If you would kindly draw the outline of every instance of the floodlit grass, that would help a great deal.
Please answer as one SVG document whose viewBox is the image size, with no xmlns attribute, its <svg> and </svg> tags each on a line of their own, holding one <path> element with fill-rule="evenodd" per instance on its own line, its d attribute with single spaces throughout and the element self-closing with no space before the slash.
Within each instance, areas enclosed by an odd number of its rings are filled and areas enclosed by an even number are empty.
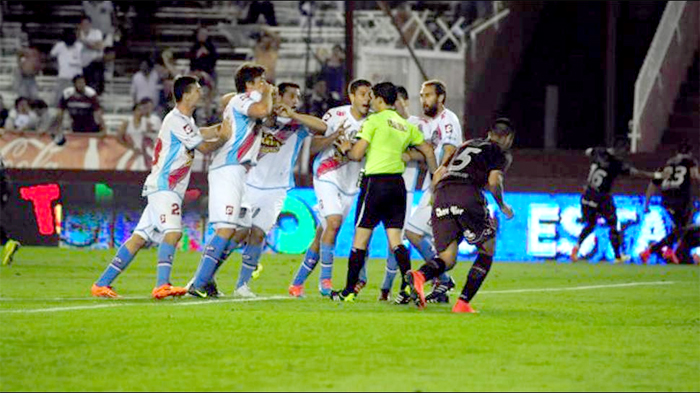
<svg viewBox="0 0 700 393">
<path fill-rule="evenodd" d="M 376 302 L 384 268 L 383 261 L 370 261 L 370 282 L 354 304 L 338 304 L 321 298 L 316 291 L 318 271 L 310 276 L 305 300 L 286 298 L 287 287 L 300 262 L 300 256 L 263 255 L 264 272 L 250 287 L 267 301 L 237 302 L 230 297 L 204 301 L 188 298 L 155 301 L 148 298 L 155 283 L 155 250 L 143 251 L 114 285 L 125 300 L 90 299 L 89 288 L 107 265 L 114 252 L 24 247 L 17 255 L 13 266 L 0 268 L 0 391 L 64 391 L 207 391 L 214 390 L 277 391 L 326 390 L 341 391 L 388 390 L 411 391 L 623 391 L 699 391 L 700 387 L 700 268 L 693 266 L 657 266 L 543 263 L 539 264 L 496 263 L 473 304 L 479 315 L 451 315 L 449 305 L 431 305 L 425 310 Z M 173 284 L 184 285 L 195 271 L 200 254 L 178 252 L 173 269 Z M 220 288 L 231 294 L 240 264 L 240 254 L 235 254 L 219 273 Z M 337 260 L 334 279 L 337 288 L 345 281 L 346 259 Z M 471 263 L 461 263 L 453 273 L 460 289 Z"/>
</svg>

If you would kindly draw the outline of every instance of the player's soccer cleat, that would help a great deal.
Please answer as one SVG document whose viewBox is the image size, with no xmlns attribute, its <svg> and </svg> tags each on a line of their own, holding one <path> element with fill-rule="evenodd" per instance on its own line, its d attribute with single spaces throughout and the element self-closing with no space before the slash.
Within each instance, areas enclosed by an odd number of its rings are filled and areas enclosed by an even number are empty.
<svg viewBox="0 0 700 393">
<path fill-rule="evenodd" d="M 452 312 L 455 313 L 477 313 L 477 311 L 471 307 L 469 303 L 465 301 L 460 298 L 457 302 L 453 307 Z"/>
<path fill-rule="evenodd" d="M 577 245 L 575 245 L 572 249 L 570 256 L 571 261 L 573 262 L 577 262 L 579 258 L 578 259 L 579 246 Z"/>
<path fill-rule="evenodd" d="M 94 283 L 91 288 L 91 294 L 93 297 L 114 298 L 118 298 L 119 296 L 112 288 L 111 286 L 98 286 Z"/>
<path fill-rule="evenodd" d="M 400 291 L 398 295 L 396 297 L 394 303 L 398 305 L 405 305 L 410 303 L 412 298 L 411 297 L 410 293 L 409 293 L 405 291 Z"/>
<path fill-rule="evenodd" d="M 289 295 L 293 297 L 300 298 L 304 296 L 304 286 L 302 285 L 290 285 L 288 289 L 288 291 Z"/>
<path fill-rule="evenodd" d="M 614 264 L 623 264 L 629 261 L 632 258 L 628 255 L 626 255 L 622 254 L 618 259 L 617 257 L 614 261 Z"/>
<path fill-rule="evenodd" d="M 354 290 L 355 294 L 359 294 L 359 293 L 366 285 L 366 281 L 360 280 L 355 284 Z"/>
<path fill-rule="evenodd" d="M 449 281 L 444 283 L 439 281 L 437 285 L 430 294 L 426 296 L 426 303 L 442 303 L 449 302 L 449 298 L 446 294 L 450 291 L 453 290 L 456 284 L 451 276 Z M 447 299 L 447 301 L 444 300 Z"/>
<path fill-rule="evenodd" d="M 348 294 L 347 296 L 343 296 L 342 291 L 331 291 L 330 295 L 329 296 L 330 300 L 340 302 L 354 302 L 355 298 L 355 294 L 353 293 Z"/>
<path fill-rule="evenodd" d="M 410 271 L 406 273 L 405 280 L 409 285 L 411 289 L 411 297 L 416 300 L 416 303 L 420 309 L 424 308 L 426 304 L 426 300 L 425 296 L 424 291 L 425 278 L 422 272 L 418 271 Z"/>
<path fill-rule="evenodd" d="M 640 259 L 642 260 L 643 264 L 647 264 L 652 254 L 652 252 L 650 248 L 648 248 L 639 254 Z"/>
<path fill-rule="evenodd" d="M 322 296 L 327 297 L 331 296 L 332 291 L 332 280 L 330 279 L 323 279 L 320 284 L 319 287 L 319 291 Z"/>
<path fill-rule="evenodd" d="M 8 240 L 4 247 L 2 263 L 3 267 L 11 264 L 14 256 L 21 246 L 20 242 L 13 240 Z"/>
<path fill-rule="evenodd" d="M 678 264 L 681 262 L 680 261 L 672 247 L 665 247 L 663 251 L 662 257 L 667 261 L 674 264 Z"/>
<path fill-rule="evenodd" d="M 215 279 L 212 279 L 211 281 L 206 284 L 205 283 L 204 289 L 209 297 L 216 298 L 225 296 L 225 294 L 218 289 L 218 286 Z"/>
<path fill-rule="evenodd" d="M 235 297 L 248 298 L 255 298 L 258 296 L 257 295 L 253 293 L 250 289 L 247 284 L 245 284 L 235 290 L 234 295 Z"/>
<path fill-rule="evenodd" d="M 700 254 L 693 254 L 693 260 L 695 265 L 700 265 Z"/>
<path fill-rule="evenodd" d="M 162 299 L 168 297 L 178 297 L 187 294 L 187 289 L 182 287 L 176 287 L 169 284 L 164 284 L 160 286 L 153 289 L 152 294 L 153 299 Z"/>
<path fill-rule="evenodd" d="M 188 295 L 193 297 L 202 298 L 208 298 L 209 296 L 207 292 L 204 288 L 196 288 L 192 285 L 188 286 L 190 287 L 186 287 Z"/>
<path fill-rule="evenodd" d="M 251 279 L 256 279 L 259 277 L 263 270 L 263 265 L 260 263 L 258 263 L 255 269 L 252 273 L 251 277 L 253 278 Z"/>
<path fill-rule="evenodd" d="M 381 289 L 380 295 L 378 299 L 379 302 L 384 301 L 388 302 L 392 299 L 391 298 L 390 290 L 385 289 Z"/>
</svg>

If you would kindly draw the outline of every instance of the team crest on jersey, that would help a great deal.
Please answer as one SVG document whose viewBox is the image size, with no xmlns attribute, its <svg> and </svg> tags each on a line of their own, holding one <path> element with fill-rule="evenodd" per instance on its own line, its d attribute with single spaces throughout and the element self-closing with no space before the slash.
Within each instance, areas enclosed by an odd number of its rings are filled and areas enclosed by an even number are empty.
<svg viewBox="0 0 700 393">
<path fill-rule="evenodd" d="M 193 133 L 194 131 L 191 125 L 189 124 L 185 124 L 183 128 L 186 134 L 189 135 Z"/>
</svg>

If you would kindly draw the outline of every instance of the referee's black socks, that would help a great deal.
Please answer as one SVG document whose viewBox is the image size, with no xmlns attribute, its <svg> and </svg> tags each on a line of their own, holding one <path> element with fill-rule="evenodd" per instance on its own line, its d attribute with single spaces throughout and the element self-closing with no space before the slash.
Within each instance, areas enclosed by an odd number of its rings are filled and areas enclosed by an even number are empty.
<svg viewBox="0 0 700 393">
<path fill-rule="evenodd" d="M 479 253 L 477 258 L 469 272 L 466 283 L 459 298 L 469 303 L 476 294 L 486 277 L 491 267 L 493 259 L 493 256 Z"/>
<path fill-rule="evenodd" d="M 407 249 L 404 245 L 399 245 L 392 250 L 398 265 L 401 275 L 402 282 L 401 287 L 402 291 L 406 288 L 407 284 L 405 280 L 405 275 L 411 268 L 409 251 Z"/>
<path fill-rule="evenodd" d="M 354 292 L 354 289 L 359 279 L 360 273 L 365 263 L 367 251 L 359 249 L 352 248 L 351 253 L 349 258 L 347 278 L 346 282 L 346 286 L 342 293 L 343 296 L 348 296 L 349 294 Z"/>
<path fill-rule="evenodd" d="M 424 276 L 426 281 L 428 281 L 434 278 L 439 276 L 446 271 L 446 264 L 443 260 L 436 256 L 421 267 L 419 270 Z"/>
</svg>

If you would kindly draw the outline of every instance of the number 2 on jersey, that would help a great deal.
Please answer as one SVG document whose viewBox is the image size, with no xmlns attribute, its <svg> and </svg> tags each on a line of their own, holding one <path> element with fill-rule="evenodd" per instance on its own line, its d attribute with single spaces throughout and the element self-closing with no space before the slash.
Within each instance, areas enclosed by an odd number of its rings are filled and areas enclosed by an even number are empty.
<svg viewBox="0 0 700 393">
<path fill-rule="evenodd" d="M 467 147 L 457 156 L 453 158 L 448 167 L 448 171 L 453 172 L 457 172 L 463 169 L 468 166 L 472 159 L 472 154 L 478 154 L 483 150 L 479 148 Z"/>
</svg>

